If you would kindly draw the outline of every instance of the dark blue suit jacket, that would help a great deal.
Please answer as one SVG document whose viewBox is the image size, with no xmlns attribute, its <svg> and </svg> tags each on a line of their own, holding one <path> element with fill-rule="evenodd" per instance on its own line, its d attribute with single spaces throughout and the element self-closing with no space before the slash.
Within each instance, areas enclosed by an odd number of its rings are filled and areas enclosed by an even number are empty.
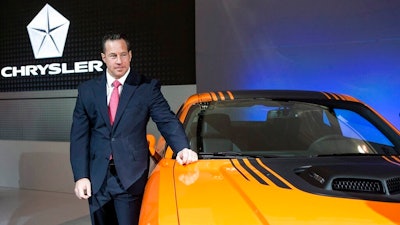
<svg viewBox="0 0 400 225">
<path fill-rule="evenodd" d="M 170 108 L 160 90 L 160 84 L 157 80 L 147 78 L 136 73 L 132 69 L 125 82 L 122 90 L 114 124 L 111 126 L 108 114 L 106 91 L 106 77 L 105 73 L 100 77 L 82 83 L 78 88 L 78 95 L 73 115 L 73 121 L 71 131 L 70 158 L 75 181 L 84 178 L 90 178 L 92 186 L 92 193 L 96 193 L 100 188 L 105 178 L 108 167 L 109 157 L 112 152 L 118 175 L 125 189 L 133 194 L 142 194 L 147 179 L 149 164 L 149 156 L 148 143 L 146 139 L 146 127 L 150 117 L 157 125 L 160 132 L 175 152 L 189 147 L 186 135 L 180 122 Z"/>
</svg>

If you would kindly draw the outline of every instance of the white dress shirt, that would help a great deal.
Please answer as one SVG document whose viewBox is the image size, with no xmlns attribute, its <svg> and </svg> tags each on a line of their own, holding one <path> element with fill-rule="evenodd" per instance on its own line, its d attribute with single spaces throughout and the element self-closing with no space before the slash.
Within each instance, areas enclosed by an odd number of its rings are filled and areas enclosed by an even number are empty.
<svg viewBox="0 0 400 225">
<path fill-rule="evenodd" d="M 108 70 L 107 69 L 106 75 L 107 83 L 106 81 L 107 95 L 107 104 L 108 106 L 110 101 L 112 90 L 113 92 L 113 83 L 115 80 L 108 72 Z M 119 87 L 119 94 L 121 94 L 123 87 L 125 81 L 130 71 L 130 68 L 126 73 L 126 74 L 117 80 L 122 84 Z"/>
</svg>

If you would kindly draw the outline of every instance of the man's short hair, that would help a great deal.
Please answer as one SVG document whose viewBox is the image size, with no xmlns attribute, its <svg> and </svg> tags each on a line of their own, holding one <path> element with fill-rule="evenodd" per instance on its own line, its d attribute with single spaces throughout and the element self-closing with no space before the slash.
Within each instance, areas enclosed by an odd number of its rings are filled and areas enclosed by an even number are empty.
<svg viewBox="0 0 400 225">
<path fill-rule="evenodd" d="M 123 33 L 109 33 L 105 35 L 104 34 L 102 41 L 102 51 L 104 54 L 105 50 L 105 43 L 110 40 L 112 41 L 115 40 L 124 40 L 126 42 L 128 50 L 128 51 L 132 50 L 130 48 L 130 42 L 127 35 Z"/>
</svg>

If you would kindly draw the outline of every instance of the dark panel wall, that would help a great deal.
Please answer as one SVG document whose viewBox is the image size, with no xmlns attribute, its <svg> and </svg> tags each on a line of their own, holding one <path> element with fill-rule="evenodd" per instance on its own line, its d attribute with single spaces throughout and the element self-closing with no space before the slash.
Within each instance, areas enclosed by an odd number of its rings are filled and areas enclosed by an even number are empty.
<svg viewBox="0 0 400 225">
<path fill-rule="evenodd" d="M 138 0 L 118 0 L 108 1 L 104 0 L 96 1 L 92 0 L 46 1 L 37 0 L 24 2 L 6 0 L 1 3 L 0 20 L 1 25 L 0 42 L 0 68 L 2 72 L 0 79 L 0 92 L 71 89 L 75 89 L 79 83 L 97 75 L 99 71 L 95 69 L 91 71 L 90 62 L 94 61 L 95 65 L 102 64 L 100 56 L 101 38 L 105 32 L 113 30 L 127 33 L 132 40 L 133 56 L 133 66 L 142 74 L 160 79 L 164 85 L 195 84 L 194 27 L 194 0 L 175 0 L 171 1 L 153 0 L 142 1 Z M 56 42 L 57 51 L 64 49 L 61 57 L 35 59 L 31 43 L 31 36 L 28 32 L 28 29 L 35 29 L 36 34 L 51 33 L 51 42 Z M 62 26 L 66 26 L 63 19 L 58 25 L 59 14 L 70 22 L 64 48 L 56 40 L 64 35 Z M 46 18 L 36 18 L 42 9 L 50 17 Z M 37 65 L 43 68 L 49 67 L 43 75 Z M 39 19 L 34 26 L 26 27 L 35 19 Z M 27 66 L 31 68 L 30 72 L 25 71 Z M 44 8 L 47 2 L 51 8 Z M 74 66 L 77 61 L 81 66 Z M 45 46 L 50 43 L 39 43 Z"/>
<path fill-rule="evenodd" d="M 0 94 L 0 139 L 5 140 L 25 140 L 48 141 L 63 141 L 68 142 L 72 120 L 72 114 L 76 99 L 76 92 L 68 91 L 43 91 L 39 92 L 4 93 Z"/>
</svg>

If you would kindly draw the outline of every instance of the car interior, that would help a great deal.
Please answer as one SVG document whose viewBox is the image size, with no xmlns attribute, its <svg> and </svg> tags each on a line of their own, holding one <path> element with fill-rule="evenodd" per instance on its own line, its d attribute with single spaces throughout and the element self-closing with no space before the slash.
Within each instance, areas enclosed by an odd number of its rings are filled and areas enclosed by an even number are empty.
<svg viewBox="0 0 400 225">
<path fill-rule="evenodd" d="M 296 113 L 276 110 L 268 111 L 265 121 L 243 120 L 232 120 L 228 114 L 215 112 L 200 112 L 189 125 L 188 135 L 192 149 L 202 152 L 254 152 L 258 151 L 267 152 L 271 152 L 292 153 L 296 155 L 311 155 L 328 154 L 359 153 L 360 147 L 366 144 L 361 140 L 355 140 L 351 138 L 344 137 L 337 119 L 333 116 L 328 116 L 326 110 L 311 110 L 297 111 Z M 369 146 L 364 148 L 368 152 L 373 152 Z"/>
</svg>

